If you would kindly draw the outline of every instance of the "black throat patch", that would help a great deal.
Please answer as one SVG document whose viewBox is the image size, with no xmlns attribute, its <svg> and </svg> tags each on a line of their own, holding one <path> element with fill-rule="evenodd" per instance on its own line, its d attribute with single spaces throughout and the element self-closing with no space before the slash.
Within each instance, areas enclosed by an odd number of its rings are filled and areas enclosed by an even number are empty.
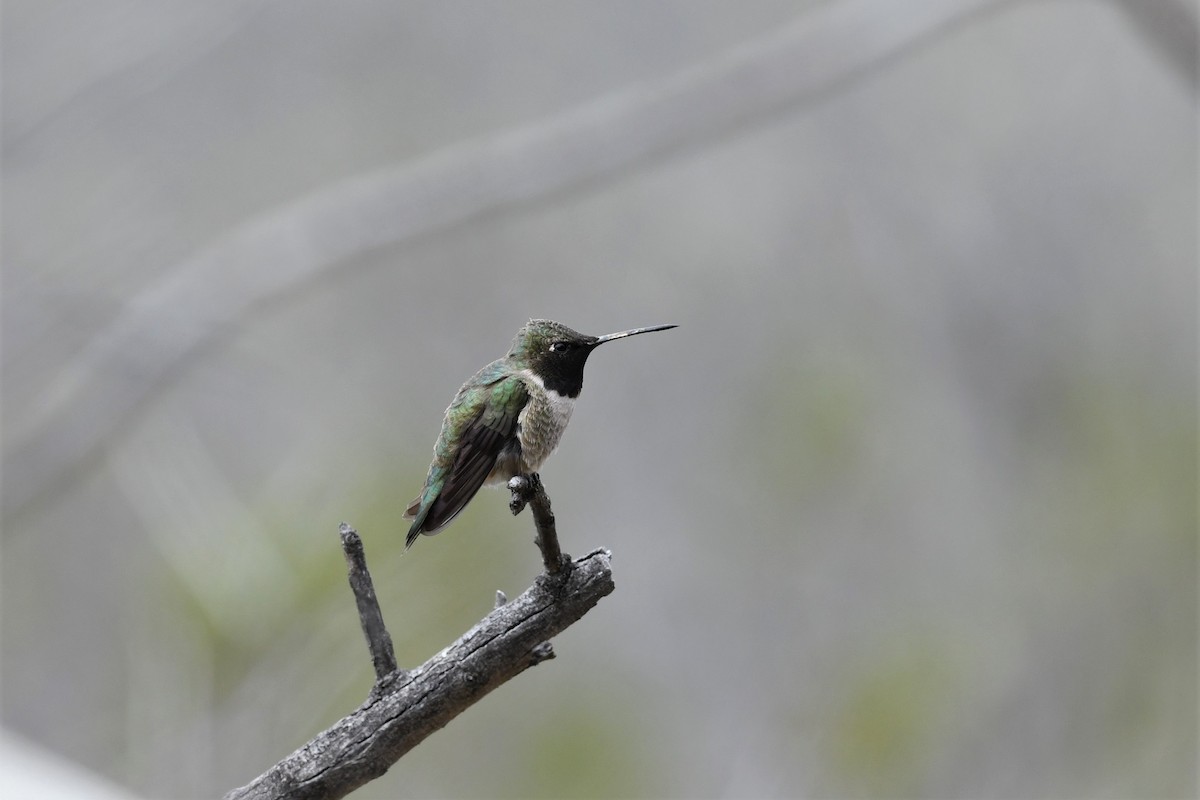
<svg viewBox="0 0 1200 800">
<path fill-rule="evenodd" d="M 545 359 L 538 366 L 537 373 L 542 380 L 545 389 L 570 398 L 578 398 L 582 388 L 584 367 L 590 351 L 581 348 L 575 352 L 549 359 Z"/>
</svg>

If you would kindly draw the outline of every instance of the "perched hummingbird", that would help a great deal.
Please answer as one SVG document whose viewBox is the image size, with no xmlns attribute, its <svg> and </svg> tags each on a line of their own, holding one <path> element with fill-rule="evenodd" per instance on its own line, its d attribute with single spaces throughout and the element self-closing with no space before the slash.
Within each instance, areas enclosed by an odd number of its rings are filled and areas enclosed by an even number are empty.
<svg viewBox="0 0 1200 800">
<path fill-rule="evenodd" d="M 404 517 L 413 520 L 405 541 L 408 548 L 420 534 L 432 535 L 450 522 L 485 484 L 505 483 L 514 476 L 535 473 L 559 444 L 581 390 L 586 359 L 598 345 L 624 337 L 677 327 L 668 325 L 638 328 L 598 337 L 581 334 L 555 321 L 532 319 L 518 331 L 506 356 L 482 368 L 461 387 L 446 411 L 422 493 L 408 507 Z"/>
</svg>

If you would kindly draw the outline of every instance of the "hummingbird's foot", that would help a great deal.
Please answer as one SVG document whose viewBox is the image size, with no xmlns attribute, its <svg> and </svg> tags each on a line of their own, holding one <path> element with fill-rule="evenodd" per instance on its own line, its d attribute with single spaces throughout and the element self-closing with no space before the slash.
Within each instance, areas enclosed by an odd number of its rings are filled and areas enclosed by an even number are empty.
<svg viewBox="0 0 1200 800">
<path fill-rule="evenodd" d="M 511 513 L 515 516 L 519 514 L 526 506 L 530 500 L 533 492 L 531 483 L 525 475 L 518 475 L 510 479 L 507 485 L 512 495 L 509 505 Z"/>
</svg>

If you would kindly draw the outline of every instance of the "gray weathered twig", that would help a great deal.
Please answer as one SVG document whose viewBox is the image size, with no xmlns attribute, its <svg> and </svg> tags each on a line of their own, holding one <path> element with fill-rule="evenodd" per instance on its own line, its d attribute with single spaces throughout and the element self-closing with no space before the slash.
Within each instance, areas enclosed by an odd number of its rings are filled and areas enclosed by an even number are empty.
<svg viewBox="0 0 1200 800">
<path fill-rule="evenodd" d="M 366 566 L 365 555 L 361 539 L 355 530 L 345 523 L 341 523 L 339 530 L 348 568 L 349 583 L 354 594 L 363 630 L 378 680 L 382 680 L 397 669 L 397 664 L 392 641 L 384 623 L 369 571 Z"/>
<path fill-rule="evenodd" d="M 571 565 L 570 556 L 562 553 L 557 536 L 555 519 L 551 509 L 551 504 L 537 473 L 510 478 L 508 486 L 512 494 L 510 509 L 514 515 L 519 514 L 527 504 L 530 506 L 536 529 L 535 541 L 542 555 L 545 570 L 548 575 L 556 575 Z"/>
<path fill-rule="evenodd" d="M 396 760 L 493 689 L 533 665 L 554 656 L 546 642 L 581 617 L 614 588 L 608 550 L 598 550 L 573 563 L 556 586 L 542 578 L 514 600 L 501 604 L 444 651 L 410 672 L 396 671 L 379 680 L 362 706 L 248 784 L 225 795 L 225 800 L 331 799 L 343 797 L 357 787 L 383 774 Z"/>
</svg>

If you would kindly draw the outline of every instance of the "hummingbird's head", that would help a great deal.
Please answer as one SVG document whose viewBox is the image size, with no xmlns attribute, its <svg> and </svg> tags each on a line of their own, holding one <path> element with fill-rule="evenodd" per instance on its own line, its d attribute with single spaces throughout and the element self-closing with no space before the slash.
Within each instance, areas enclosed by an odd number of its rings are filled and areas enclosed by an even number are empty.
<svg viewBox="0 0 1200 800">
<path fill-rule="evenodd" d="M 578 396 L 582 388 L 583 371 L 587 358 L 596 347 L 608 341 L 642 333 L 668 329 L 677 326 L 669 325 L 633 329 L 599 337 L 582 334 L 554 321 L 541 319 L 532 319 L 520 329 L 511 346 L 508 357 L 529 369 L 542 380 L 546 389 L 573 398 Z"/>
</svg>

